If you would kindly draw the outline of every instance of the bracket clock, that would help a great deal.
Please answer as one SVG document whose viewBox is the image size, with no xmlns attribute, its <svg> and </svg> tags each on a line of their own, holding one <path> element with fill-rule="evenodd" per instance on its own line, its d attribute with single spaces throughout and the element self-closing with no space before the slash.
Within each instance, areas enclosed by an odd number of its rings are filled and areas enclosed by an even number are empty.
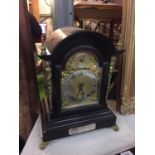
<svg viewBox="0 0 155 155">
<path fill-rule="evenodd" d="M 111 57 L 116 54 L 116 50 L 114 46 L 110 40 L 106 37 L 96 32 L 91 32 L 77 28 L 73 27 L 67 27 L 56 30 L 52 33 L 50 38 L 46 42 L 46 50 L 39 57 L 44 61 L 45 83 L 47 96 L 44 100 L 41 106 L 41 117 L 42 127 L 43 143 L 62 137 L 68 136 L 105 127 L 110 127 L 115 125 L 116 121 L 116 117 L 113 113 L 107 106 L 106 100 L 106 96 L 109 73 Z"/>
</svg>

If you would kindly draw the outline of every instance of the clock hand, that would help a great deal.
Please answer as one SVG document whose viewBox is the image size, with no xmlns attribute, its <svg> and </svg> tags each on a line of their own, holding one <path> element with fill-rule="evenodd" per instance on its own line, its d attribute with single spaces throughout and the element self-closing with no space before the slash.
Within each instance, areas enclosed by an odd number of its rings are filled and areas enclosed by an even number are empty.
<svg viewBox="0 0 155 155">
<path fill-rule="evenodd" d="M 79 90 L 76 96 L 76 100 L 77 100 L 80 93 L 80 90 Z"/>
<path fill-rule="evenodd" d="M 82 98 L 83 99 L 84 99 L 84 95 L 83 88 L 84 84 L 82 83 L 80 83 L 79 86 L 79 90 L 76 97 L 77 100 L 81 92 Z"/>
<path fill-rule="evenodd" d="M 80 83 L 78 88 L 78 92 L 76 96 L 76 101 L 78 99 L 81 89 L 81 83 Z"/>
<path fill-rule="evenodd" d="M 85 84 L 81 83 L 79 85 L 79 90 L 82 91 L 83 91 L 83 85 Z"/>
<path fill-rule="evenodd" d="M 84 98 L 84 93 L 83 89 L 84 85 L 85 84 L 81 83 L 80 86 L 81 89 L 80 90 L 82 97 L 83 100 Z"/>
</svg>

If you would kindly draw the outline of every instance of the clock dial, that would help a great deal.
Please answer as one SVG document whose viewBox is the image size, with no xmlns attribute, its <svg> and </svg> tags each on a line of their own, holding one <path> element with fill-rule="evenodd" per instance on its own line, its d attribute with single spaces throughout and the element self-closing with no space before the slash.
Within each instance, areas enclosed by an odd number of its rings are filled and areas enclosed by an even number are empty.
<svg viewBox="0 0 155 155">
<path fill-rule="evenodd" d="M 62 90 L 65 98 L 70 102 L 80 102 L 85 101 L 90 99 L 94 93 L 96 93 L 98 85 L 97 79 L 95 75 L 91 72 L 86 70 L 78 70 L 80 71 L 73 72 L 64 82 L 64 84 Z"/>
<path fill-rule="evenodd" d="M 82 50 L 74 54 L 68 59 L 65 70 L 62 72 L 61 87 L 61 93 L 62 107 L 63 109 L 76 107 L 79 106 L 95 104 L 98 104 L 98 100 L 100 87 L 101 75 L 101 69 L 98 65 L 98 63 L 97 59 L 93 53 L 91 51 L 87 50 L 82 51 Z"/>
</svg>

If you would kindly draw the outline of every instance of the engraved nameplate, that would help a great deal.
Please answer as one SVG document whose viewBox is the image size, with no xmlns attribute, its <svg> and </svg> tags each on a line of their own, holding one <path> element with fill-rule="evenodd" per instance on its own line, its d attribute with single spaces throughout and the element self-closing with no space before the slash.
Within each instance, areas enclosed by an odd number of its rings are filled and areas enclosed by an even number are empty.
<svg viewBox="0 0 155 155">
<path fill-rule="evenodd" d="M 69 131 L 69 135 L 72 135 L 85 132 L 93 130 L 97 129 L 96 128 L 96 123 L 92 123 L 92 124 L 87 125 L 74 128 L 70 128 Z"/>
</svg>

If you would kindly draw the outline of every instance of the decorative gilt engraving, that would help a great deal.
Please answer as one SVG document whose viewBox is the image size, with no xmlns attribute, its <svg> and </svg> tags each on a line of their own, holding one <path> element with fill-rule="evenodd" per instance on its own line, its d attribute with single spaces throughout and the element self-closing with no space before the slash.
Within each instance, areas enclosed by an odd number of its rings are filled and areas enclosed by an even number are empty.
<svg viewBox="0 0 155 155">
<path fill-rule="evenodd" d="M 111 83 L 112 74 L 115 70 L 113 69 L 115 69 L 116 61 L 116 57 L 115 56 L 111 57 L 110 67 L 109 74 L 108 84 L 107 89 L 107 96 L 112 86 Z"/>
<path fill-rule="evenodd" d="M 50 63 L 46 61 L 44 61 L 43 64 L 44 69 L 45 83 L 45 88 L 47 99 L 47 103 L 48 101 L 50 108 L 49 106 L 50 111 L 52 108 L 52 104 L 51 106 L 52 100 L 52 81 L 51 83 L 52 76 L 51 72 Z"/>
<path fill-rule="evenodd" d="M 89 50 L 79 50 L 68 59 L 65 66 L 65 70 L 62 71 L 61 85 L 61 89 L 62 99 L 61 97 L 62 103 L 62 108 L 66 109 L 67 108 L 71 108 L 79 106 L 86 105 L 94 104 L 98 103 L 99 98 L 99 94 L 101 77 L 101 69 L 99 66 L 98 61 L 95 55 Z"/>
</svg>

